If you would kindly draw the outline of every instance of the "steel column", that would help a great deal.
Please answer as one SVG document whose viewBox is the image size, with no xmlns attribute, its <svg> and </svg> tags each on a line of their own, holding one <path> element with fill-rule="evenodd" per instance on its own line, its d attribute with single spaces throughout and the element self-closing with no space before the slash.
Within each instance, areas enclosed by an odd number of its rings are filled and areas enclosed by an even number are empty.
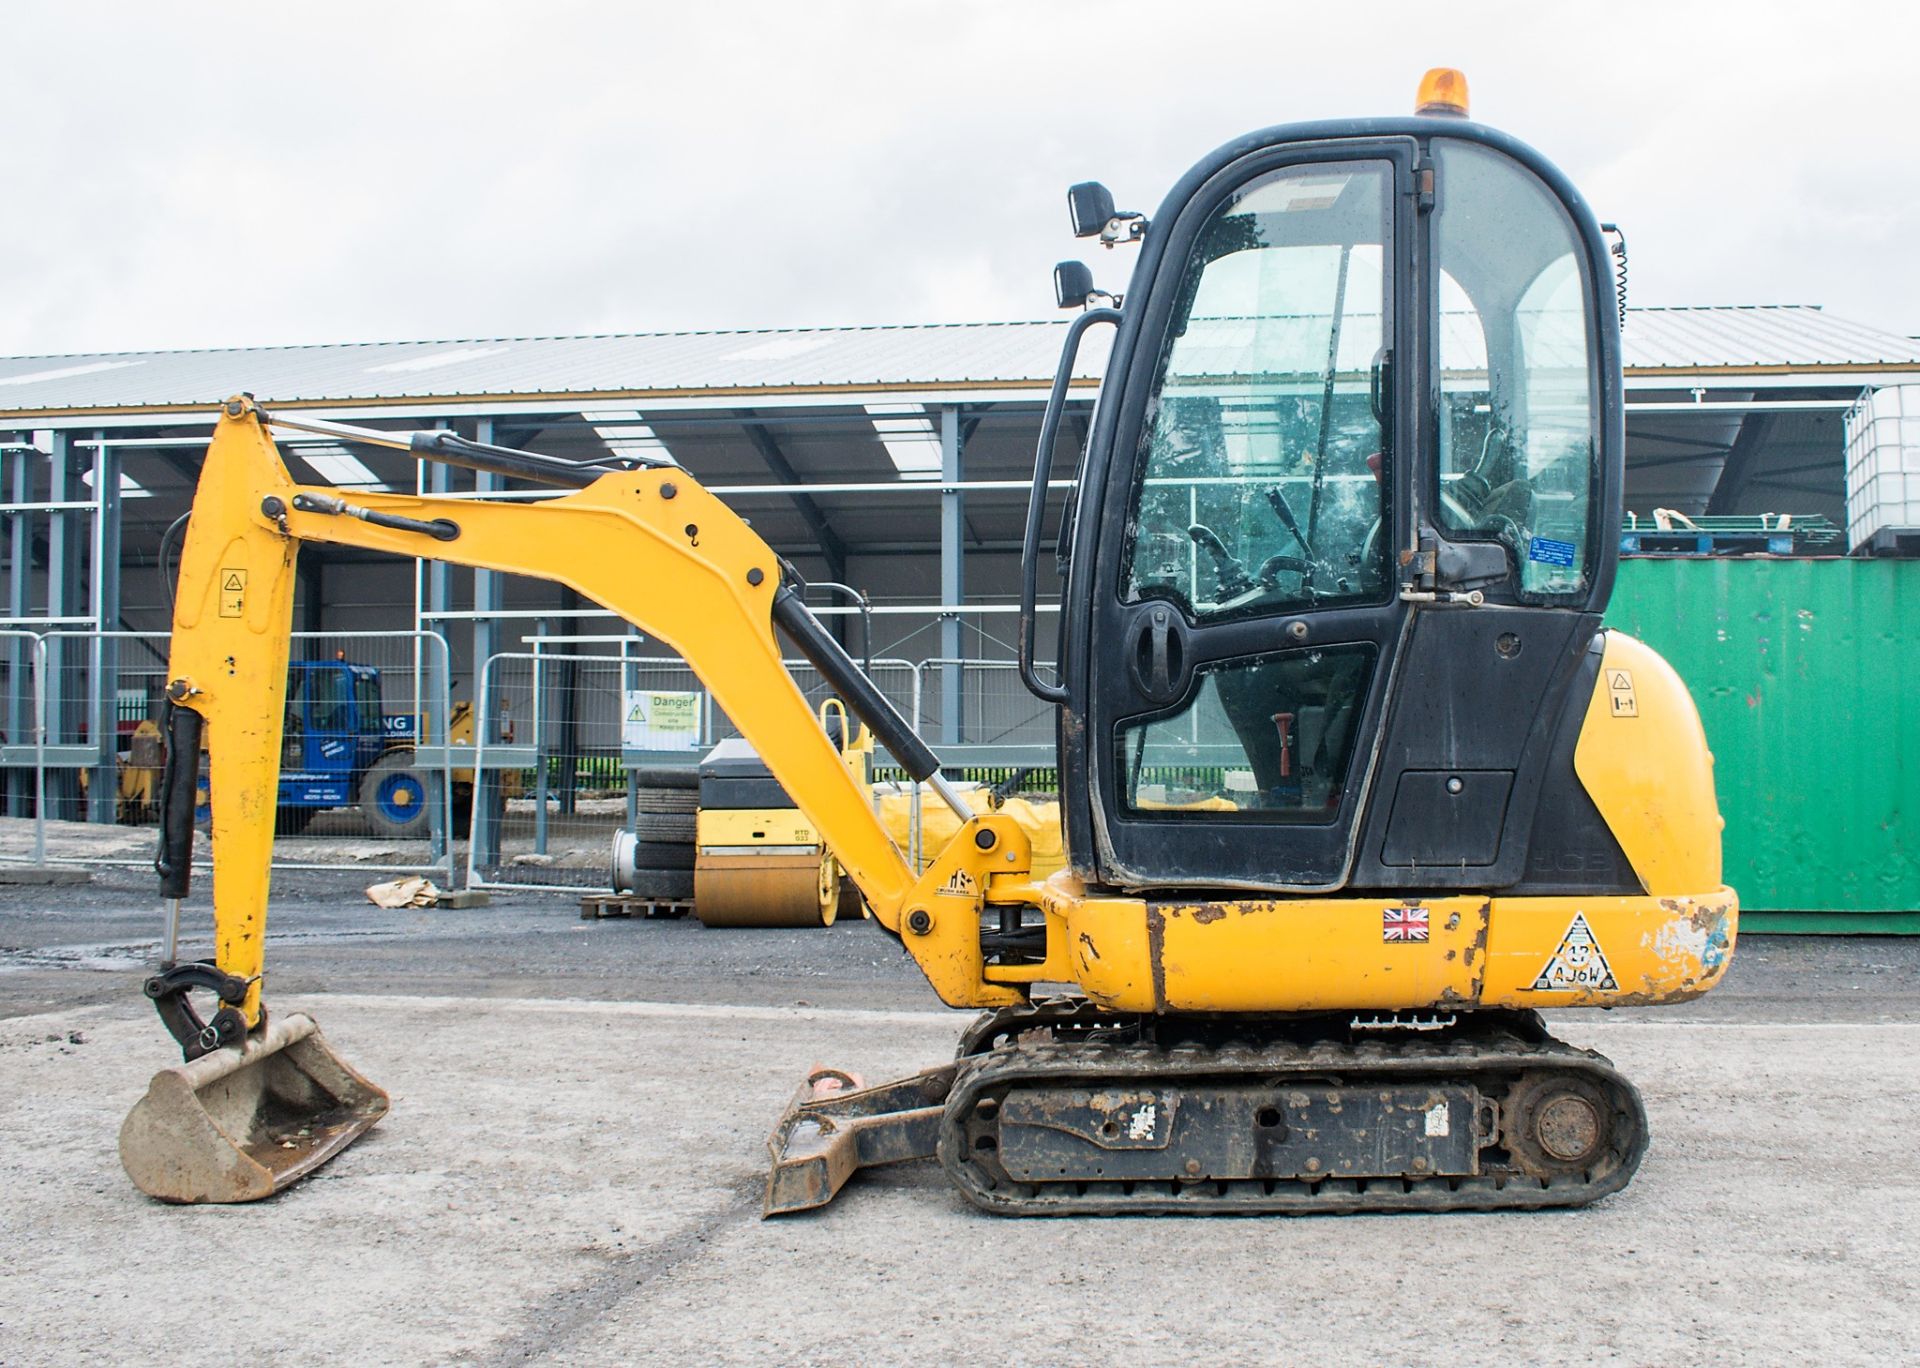
<svg viewBox="0 0 1920 1368">
<path fill-rule="evenodd" d="M 499 865 L 504 799 L 496 767 L 492 773 L 475 772 L 472 863 L 488 868 Z M 498 624 L 493 617 L 503 606 L 503 577 L 497 572 L 476 569 L 473 573 L 472 659 L 476 682 L 476 711 L 479 706 L 477 683 L 481 668 L 498 650 Z M 497 714 L 493 717 L 476 715 L 474 720 L 476 743 L 483 727 L 487 729 L 486 740 L 503 744 L 508 738 L 498 729 Z M 476 472 L 475 489 L 481 496 L 504 489 L 506 480 L 490 472 Z M 475 440 L 489 444 L 495 441 L 493 419 L 482 417 L 475 422 Z"/>
<path fill-rule="evenodd" d="M 119 638 L 104 633 L 119 626 L 121 610 L 122 453 L 104 440 L 105 432 L 95 432 L 99 443 L 94 450 L 93 477 L 95 500 L 91 546 L 89 610 L 102 633 L 90 642 L 89 670 L 92 713 L 90 732 L 98 753 L 88 784 L 87 821 L 112 825 L 116 818 L 120 658 Z"/>
<path fill-rule="evenodd" d="M 80 558 L 85 539 L 77 520 L 84 516 L 78 509 L 57 509 L 48 514 L 46 616 L 51 619 L 75 618 L 81 595 Z M 68 644 L 55 637 L 46 645 L 45 696 L 46 740 L 49 745 L 82 745 L 81 710 L 74 707 L 87 682 L 83 664 L 75 660 Z M 59 503 L 80 500 L 70 434 L 56 429 L 51 437 L 49 502 Z M 59 768 L 48 777 L 49 818 L 79 821 L 82 817 L 77 769 Z"/>
<path fill-rule="evenodd" d="M 5 736 L 10 745 L 21 745 L 35 725 L 33 652 L 22 638 L 14 637 L 5 640 L 9 685 L 5 706 Z M 8 512 L 9 581 L 7 595 L 7 616 L 17 621 L 30 615 L 32 514 L 23 510 Z M 39 454 L 24 444 L 0 449 L 0 470 L 4 470 L 7 497 L 14 506 L 33 502 L 33 470 Z M 10 817 L 26 817 L 32 810 L 35 783 L 31 771 L 12 767 L 5 772 L 5 810 Z"/>
<path fill-rule="evenodd" d="M 443 562 L 416 559 L 416 629 L 427 628 L 445 636 L 444 614 L 452 609 L 452 566 Z M 431 660 L 426 673 L 428 706 L 416 709 L 416 715 L 429 714 L 420 738 L 422 743 L 450 746 L 450 717 L 440 704 L 451 700 L 448 652 L 426 651 Z M 463 833 L 454 830 L 449 809 L 450 793 L 442 793 L 442 785 L 428 786 L 430 859 L 448 859 L 451 871 L 451 846 Z M 439 462 L 420 462 L 416 468 L 416 486 L 422 493 L 438 495 L 451 491 L 451 467 Z M 417 656 L 415 682 L 423 677 Z"/>
<path fill-rule="evenodd" d="M 961 414 L 957 405 L 944 405 L 940 411 L 941 467 L 940 574 L 942 604 L 953 606 L 964 602 L 964 494 L 958 487 L 962 474 Z M 940 736 L 943 743 L 956 744 L 964 740 L 962 703 L 963 675 L 958 660 L 965 654 L 960 616 L 948 611 L 940 617 L 940 647 L 943 658 L 956 663 L 942 666 Z"/>
<path fill-rule="evenodd" d="M 532 676 L 530 729 L 535 771 L 534 794 L 534 852 L 541 855 L 547 854 L 549 827 L 548 809 L 549 782 L 547 737 L 551 713 L 545 662 L 541 652 L 542 639 L 551 634 L 549 619 L 541 618 L 536 621 L 532 657 Z"/>
</svg>

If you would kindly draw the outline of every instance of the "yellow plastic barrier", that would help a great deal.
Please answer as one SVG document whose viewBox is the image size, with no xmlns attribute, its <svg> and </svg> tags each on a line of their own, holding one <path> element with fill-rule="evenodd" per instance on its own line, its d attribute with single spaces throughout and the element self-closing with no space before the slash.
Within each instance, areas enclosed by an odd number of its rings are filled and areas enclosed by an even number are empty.
<svg viewBox="0 0 1920 1368">
<path fill-rule="evenodd" d="M 1041 880 L 1063 867 L 1065 859 L 1058 801 L 1033 802 L 1022 798 L 1009 798 L 998 811 L 1002 817 L 1010 818 L 1025 832 L 1032 844 L 1032 875 Z M 921 807 L 923 866 L 930 854 L 940 852 L 960 832 L 959 818 L 929 790 L 923 790 Z M 907 793 L 882 794 L 879 804 L 880 817 L 889 835 L 900 849 L 909 850 L 911 835 L 911 795 Z M 984 786 L 962 791 L 975 813 L 990 812 L 989 791 Z"/>
</svg>

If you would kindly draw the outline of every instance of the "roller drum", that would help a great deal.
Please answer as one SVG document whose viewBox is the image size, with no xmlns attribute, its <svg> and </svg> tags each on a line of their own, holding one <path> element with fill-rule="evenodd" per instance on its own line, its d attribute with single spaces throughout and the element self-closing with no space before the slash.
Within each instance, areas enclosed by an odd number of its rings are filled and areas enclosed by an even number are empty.
<svg viewBox="0 0 1920 1368">
<path fill-rule="evenodd" d="M 701 851 L 694 870 L 694 909 L 701 922 L 708 927 L 815 927 L 833 924 L 839 909 L 839 877 L 833 857 L 816 849 L 802 854 L 745 853 L 716 855 Z"/>
</svg>

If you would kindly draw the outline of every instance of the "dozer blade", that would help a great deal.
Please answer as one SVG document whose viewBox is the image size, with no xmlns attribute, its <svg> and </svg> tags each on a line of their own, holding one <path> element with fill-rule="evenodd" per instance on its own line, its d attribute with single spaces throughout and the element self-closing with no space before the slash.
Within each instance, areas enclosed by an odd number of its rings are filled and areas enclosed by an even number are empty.
<svg viewBox="0 0 1920 1368">
<path fill-rule="evenodd" d="M 136 1185 L 148 1195 L 174 1203 L 238 1203 L 262 1199 L 302 1178 L 349 1145 L 387 1113 L 390 1097 L 335 1055 L 310 1016 L 293 1014 L 271 1019 L 261 1035 L 157 1073 L 123 1125 L 119 1145 L 123 1166 Z"/>
<path fill-rule="evenodd" d="M 951 1064 L 887 1084 L 864 1088 L 858 1076 L 834 1069 L 814 1068 L 791 1101 L 768 1139 L 770 1166 L 763 1215 L 770 1216 L 826 1206 L 858 1168 L 934 1157 L 944 1100 L 953 1085 L 957 1065 Z"/>
</svg>

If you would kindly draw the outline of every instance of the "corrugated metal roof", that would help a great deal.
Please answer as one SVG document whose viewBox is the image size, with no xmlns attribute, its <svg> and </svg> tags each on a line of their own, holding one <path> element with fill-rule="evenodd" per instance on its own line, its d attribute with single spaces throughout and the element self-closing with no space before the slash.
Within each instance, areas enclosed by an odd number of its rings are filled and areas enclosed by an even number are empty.
<svg viewBox="0 0 1920 1368">
<path fill-rule="evenodd" d="M 633 395 L 1023 384 L 1050 379 L 1057 361 L 1062 324 L 1049 322 L 885 326 L 406 342 L 10 358 L 0 359 L 0 413 L 101 408 L 139 409 L 215 403 L 238 389 L 268 403 L 453 399 L 516 395 Z M 1104 358 L 1104 338 L 1090 337 L 1082 355 L 1094 376 Z"/>
<path fill-rule="evenodd" d="M 1042 385 L 1052 378 L 1065 323 L 1044 321 L 488 339 L 0 357 L 0 418 L 59 412 L 204 408 L 243 388 L 267 403 L 325 403 L 478 399 L 513 396 L 645 396 Z M 1920 343 L 1804 305 L 1631 309 L 1624 341 L 1629 371 L 1673 372 L 1844 367 L 1853 369 L 1920 368 Z M 1096 378 L 1104 362 L 1107 330 L 1096 330 L 1082 349 L 1081 374 Z"/>
<path fill-rule="evenodd" d="M 1623 337 L 1623 359 L 1626 369 L 1718 370 L 1727 368 L 1904 367 L 1920 365 L 1920 340 L 1838 317 L 1816 306 L 1696 306 L 1629 309 Z"/>
</svg>

